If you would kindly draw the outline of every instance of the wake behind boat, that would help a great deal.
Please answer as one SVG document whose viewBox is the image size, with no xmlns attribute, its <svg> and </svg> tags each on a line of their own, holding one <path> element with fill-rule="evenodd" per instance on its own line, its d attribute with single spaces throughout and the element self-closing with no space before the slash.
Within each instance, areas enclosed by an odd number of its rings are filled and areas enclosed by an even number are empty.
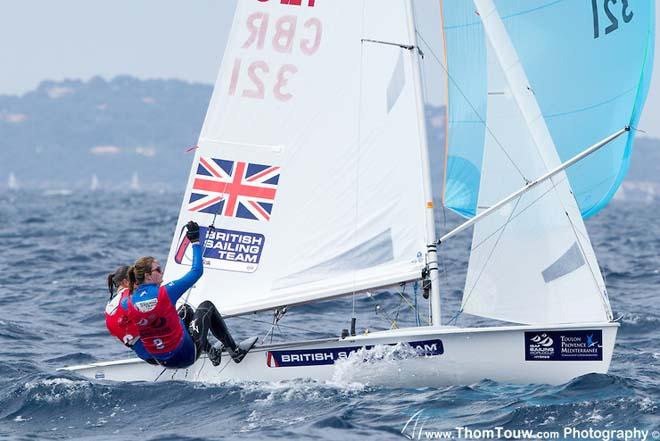
<svg viewBox="0 0 660 441">
<path fill-rule="evenodd" d="M 352 295 L 404 282 L 420 282 L 428 292 L 430 325 L 340 337 L 255 347 L 238 366 L 227 357 L 216 368 L 203 357 L 188 369 L 169 370 L 132 360 L 67 368 L 88 377 L 121 381 L 181 380 L 219 382 L 233 379 L 266 381 L 302 378 L 329 380 L 347 371 L 373 384 L 429 386 L 470 383 L 486 378 L 504 382 L 559 383 L 590 372 L 608 372 L 617 332 L 603 278 L 583 220 L 606 206 L 623 178 L 650 79 L 654 34 L 653 2 L 611 10 L 611 5 L 581 4 L 543 0 L 451 2 L 442 5 L 448 91 L 448 130 L 443 190 L 432 188 L 419 61 L 439 59 L 429 47 L 420 47 L 411 0 L 393 0 L 280 2 L 272 0 L 239 2 L 221 68 L 199 140 L 168 259 L 165 279 L 174 280 L 189 270 L 191 247 L 182 227 L 191 217 L 201 225 L 205 274 L 182 300 L 194 307 L 209 300 L 225 315 L 235 316 Z M 469 328 L 442 325 L 438 256 L 443 243 L 468 227 L 474 227 L 470 259 L 461 308 L 452 317 L 467 313 L 514 324 L 509 326 Z M 433 197 L 441 194 L 444 206 L 469 219 L 437 239 Z M 616 28 L 604 20 L 620 15 Z"/>
</svg>

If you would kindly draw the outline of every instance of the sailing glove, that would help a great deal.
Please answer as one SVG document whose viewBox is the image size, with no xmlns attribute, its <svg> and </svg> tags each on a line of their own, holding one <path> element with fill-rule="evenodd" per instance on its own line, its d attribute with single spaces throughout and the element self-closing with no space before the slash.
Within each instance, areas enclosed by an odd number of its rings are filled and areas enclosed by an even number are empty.
<svg viewBox="0 0 660 441">
<path fill-rule="evenodd" d="M 186 237 L 192 242 L 198 242 L 200 237 L 200 233 L 199 226 L 196 222 L 192 221 L 189 221 L 186 225 L 187 231 L 186 233 Z"/>
</svg>

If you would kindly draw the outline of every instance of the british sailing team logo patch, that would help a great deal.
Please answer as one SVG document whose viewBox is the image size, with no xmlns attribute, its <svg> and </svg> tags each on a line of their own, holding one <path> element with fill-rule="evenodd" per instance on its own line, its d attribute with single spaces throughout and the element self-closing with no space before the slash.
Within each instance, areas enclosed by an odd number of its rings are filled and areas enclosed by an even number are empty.
<svg viewBox="0 0 660 441">
<path fill-rule="evenodd" d="M 222 216 L 261 221 L 269 221 L 271 216 L 280 176 L 280 167 L 239 161 L 235 161 L 205 157 L 200 157 L 191 190 L 191 194 L 187 208 L 190 212 L 199 212 Z"/>
<path fill-rule="evenodd" d="M 200 227 L 200 236 L 203 249 L 203 263 L 206 268 L 251 273 L 257 271 L 265 241 L 265 236 L 261 234 L 248 232 L 215 228 Z M 192 265 L 192 250 L 190 241 L 186 237 L 186 229 L 182 227 L 178 243 L 177 251 L 174 257 L 176 263 L 186 265 Z"/>
<path fill-rule="evenodd" d="M 602 346 L 602 330 L 577 330 L 575 331 L 553 331 L 525 332 L 525 361 L 600 361 L 603 359 Z"/>
</svg>

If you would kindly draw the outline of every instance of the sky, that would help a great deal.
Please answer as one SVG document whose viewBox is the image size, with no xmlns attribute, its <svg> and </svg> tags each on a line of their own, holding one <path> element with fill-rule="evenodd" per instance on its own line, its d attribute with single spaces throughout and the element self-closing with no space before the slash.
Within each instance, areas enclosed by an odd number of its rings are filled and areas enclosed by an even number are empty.
<svg viewBox="0 0 660 441">
<path fill-rule="evenodd" d="M 232 21 L 236 0 L 196 0 L 185 2 L 178 0 L 0 0 L 0 56 L 3 61 L 0 70 L 0 94 L 22 94 L 36 88 L 42 80 L 61 80 L 67 78 L 88 79 L 96 75 L 109 79 L 120 74 L 127 74 L 141 78 L 176 78 L 194 82 L 214 84 Z M 441 42 L 439 4 L 438 0 L 415 0 L 426 12 L 422 17 L 425 39 L 437 42 L 437 51 L 441 52 Z M 433 104 L 444 104 L 444 82 L 441 67 L 428 65 L 435 71 L 427 74 L 442 78 L 432 85 L 428 95 Z"/>
<path fill-rule="evenodd" d="M 85 80 L 98 75 L 110 79 L 118 75 L 126 74 L 141 78 L 174 78 L 209 84 L 213 83 L 217 74 L 231 23 L 236 0 L 96 0 L 0 0 L 0 94 L 22 94 L 34 89 L 44 80 L 81 79 Z M 418 15 L 419 31 L 426 41 L 439 43 L 436 50 L 441 57 L 441 39 L 439 16 L 439 0 L 414 0 Z M 651 136 L 660 138 L 660 54 L 655 59 L 655 76 L 639 128 Z M 434 62 L 424 64 L 428 99 L 433 105 L 444 103 L 444 75 L 441 67 Z M 440 81 L 427 81 L 438 77 Z M 657 12 L 660 20 L 660 7 Z"/>
</svg>

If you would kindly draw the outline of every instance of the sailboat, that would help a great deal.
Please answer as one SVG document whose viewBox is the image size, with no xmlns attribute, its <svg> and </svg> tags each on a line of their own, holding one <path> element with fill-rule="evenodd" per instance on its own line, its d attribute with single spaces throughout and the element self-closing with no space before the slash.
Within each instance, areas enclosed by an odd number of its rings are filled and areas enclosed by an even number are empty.
<svg viewBox="0 0 660 441">
<path fill-rule="evenodd" d="M 140 189 L 140 185 L 138 173 L 137 172 L 133 172 L 130 183 L 130 188 L 132 191 L 136 191 Z"/>
<path fill-rule="evenodd" d="M 90 191 L 94 192 L 94 191 L 98 190 L 99 186 L 99 180 L 96 174 L 93 174 L 91 178 L 90 187 Z"/>
<path fill-rule="evenodd" d="M 430 325 L 258 346 L 238 365 L 227 356 L 217 368 L 203 357 L 188 369 L 167 371 L 137 360 L 121 360 L 67 368 L 87 377 L 120 381 L 184 380 L 210 382 L 233 380 L 279 381 L 306 378 L 329 381 L 346 359 L 366 363 L 361 371 L 372 384 L 427 386 L 472 383 L 486 378 L 501 382 L 558 384 L 587 373 L 607 373 L 612 357 L 617 331 L 604 281 L 583 220 L 604 208 L 624 177 L 637 123 L 649 88 L 654 42 L 654 2 L 561 2 L 546 0 L 445 0 L 442 5 L 445 61 L 419 42 L 411 0 L 239 1 L 222 65 L 201 133 L 170 250 L 165 280 L 178 278 L 190 268 L 190 247 L 182 228 L 191 218 L 202 225 L 205 274 L 183 299 L 193 306 L 210 299 L 224 315 L 237 316 L 287 307 L 362 293 L 404 282 L 421 281 L 429 290 Z M 444 189 L 432 188 L 420 69 L 421 59 L 439 61 L 447 71 L 448 118 Z M 474 230 L 461 308 L 454 315 L 471 314 L 507 323 L 486 327 L 461 327 L 442 319 L 438 257 L 445 243 L 470 226 Z M 388 370 L 368 363 L 364 353 L 393 346 L 409 348 L 413 353 Z M 437 238 L 433 197 L 441 195 L 444 207 L 466 217 L 463 224 Z"/>
<path fill-rule="evenodd" d="M 8 183 L 7 185 L 9 190 L 15 190 L 19 188 L 18 180 L 13 172 L 10 172 L 9 176 L 8 177 Z"/>
</svg>

